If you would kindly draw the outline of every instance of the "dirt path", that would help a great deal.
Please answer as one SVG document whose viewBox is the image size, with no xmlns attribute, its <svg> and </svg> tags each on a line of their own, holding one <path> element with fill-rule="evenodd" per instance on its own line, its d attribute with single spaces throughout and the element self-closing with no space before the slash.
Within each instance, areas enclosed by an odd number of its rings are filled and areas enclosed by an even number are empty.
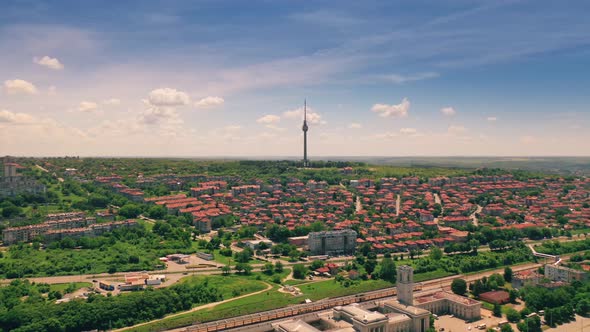
<svg viewBox="0 0 590 332">
<path fill-rule="evenodd" d="M 396 216 L 399 216 L 400 212 L 401 198 L 399 194 L 397 195 L 396 206 Z"/>
<path fill-rule="evenodd" d="M 182 315 L 204 309 L 212 308 L 220 304 L 232 301 L 246 297 L 256 295 L 261 293 L 266 292 L 273 288 L 273 285 L 263 282 L 267 287 L 264 289 L 256 292 L 250 293 L 224 300 L 210 303 L 203 305 L 195 307 L 187 311 L 184 311 L 168 315 L 162 318 L 131 326 L 111 331 L 124 331 L 146 325 L 166 319 Z"/>
</svg>

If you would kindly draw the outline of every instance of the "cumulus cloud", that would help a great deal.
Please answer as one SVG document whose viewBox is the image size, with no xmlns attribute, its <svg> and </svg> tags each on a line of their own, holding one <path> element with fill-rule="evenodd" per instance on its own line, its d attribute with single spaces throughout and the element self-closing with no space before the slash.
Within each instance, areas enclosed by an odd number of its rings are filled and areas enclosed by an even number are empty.
<svg viewBox="0 0 590 332">
<path fill-rule="evenodd" d="M 417 132 L 418 131 L 414 128 L 401 128 L 400 131 L 401 134 L 406 135 L 415 135 Z"/>
<path fill-rule="evenodd" d="M 103 101 L 102 104 L 110 106 L 113 106 L 120 105 L 121 102 L 120 99 L 115 98 L 111 98 Z"/>
<path fill-rule="evenodd" d="M 448 116 L 454 116 L 456 113 L 455 109 L 452 107 L 443 107 L 445 108 L 441 108 L 440 111 L 443 115 Z"/>
<path fill-rule="evenodd" d="M 55 70 L 60 70 L 64 68 L 64 65 L 56 58 L 52 58 L 48 56 L 42 56 L 44 57 L 40 58 L 35 57 L 33 60 L 36 64 Z"/>
<path fill-rule="evenodd" d="M 139 118 L 140 122 L 149 125 L 153 125 L 158 124 L 163 122 L 167 124 L 172 125 L 183 123 L 183 120 L 179 116 L 175 109 L 170 107 L 152 107 L 142 112 Z"/>
<path fill-rule="evenodd" d="M 4 83 L 4 88 L 7 94 L 17 94 L 21 93 L 26 94 L 37 94 L 38 90 L 33 83 L 23 80 L 19 79 L 13 80 L 6 80 Z"/>
<path fill-rule="evenodd" d="M 307 122 L 310 124 L 326 124 L 326 121 L 322 120 L 322 116 L 311 108 L 307 107 Z M 302 122 L 304 115 L 304 109 L 305 108 L 301 107 L 293 110 L 285 111 L 283 114 L 284 117 L 288 119 L 300 119 Z"/>
<path fill-rule="evenodd" d="M 376 113 L 377 113 L 382 117 L 406 117 L 410 108 L 410 102 L 407 98 L 403 98 L 402 103 L 394 105 L 382 104 L 374 104 L 371 110 Z"/>
<path fill-rule="evenodd" d="M 224 104 L 224 99 L 220 97 L 214 96 L 209 96 L 204 98 L 203 98 L 195 102 L 195 106 L 201 108 L 211 107 L 218 106 Z"/>
<path fill-rule="evenodd" d="M 448 133 L 452 135 L 458 135 L 463 133 L 467 130 L 466 129 L 464 126 L 456 125 L 452 125 L 448 127 Z"/>
<path fill-rule="evenodd" d="M 264 124 L 275 124 L 279 122 L 280 120 L 280 116 L 271 114 L 267 114 L 269 115 L 265 115 L 256 120 L 257 123 Z"/>
<path fill-rule="evenodd" d="M 487 117 L 487 121 L 489 122 L 493 122 L 497 121 L 497 118 L 495 117 Z"/>
<path fill-rule="evenodd" d="M 0 110 L 0 123 L 8 123 L 16 125 L 23 124 L 29 124 L 34 122 L 34 117 L 28 114 L 24 113 L 16 113 L 6 110 Z"/>
<path fill-rule="evenodd" d="M 179 91 L 175 89 L 169 88 L 160 88 L 151 91 L 148 97 L 148 103 L 154 106 L 170 107 L 186 105 L 190 104 L 190 98 L 185 92 Z"/>
<path fill-rule="evenodd" d="M 358 129 L 362 128 L 362 125 L 359 123 L 352 123 L 348 125 L 348 128 L 353 129 Z"/>
<path fill-rule="evenodd" d="M 96 110 L 97 110 L 98 106 L 95 102 L 86 101 L 82 101 L 79 105 L 78 110 L 81 112 L 92 112 Z"/>
</svg>

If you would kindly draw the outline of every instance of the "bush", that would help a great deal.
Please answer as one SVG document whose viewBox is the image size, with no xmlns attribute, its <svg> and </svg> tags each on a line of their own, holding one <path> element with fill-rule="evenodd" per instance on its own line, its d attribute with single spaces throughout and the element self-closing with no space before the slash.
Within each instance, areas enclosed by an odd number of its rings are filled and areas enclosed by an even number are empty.
<svg viewBox="0 0 590 332">
<path fill-rule="evenodd" d="M 465 295 L 465 294 L 467 290 L 467 284 L 465 280 L 461 279 L 455 279 L 452 281 L 451 288 L 452 292 L 459 295 Z"/>
<path fill-rule="evenodd" d="M 506 312 L 506 314 L 507 320 L 513 323 L 516 323 L 520 321 L 521 317 L 520 313 L 516 310 L 512 308 L 508 308 Z"/>
<path fill-rule="evenodd" d="M 307 269 L 304 265 L 300 264 L 296 264 L 294 265 L 293 266 L 293 277 L 296 279 L 305 279 L 306 275 Z"/>
</svg>

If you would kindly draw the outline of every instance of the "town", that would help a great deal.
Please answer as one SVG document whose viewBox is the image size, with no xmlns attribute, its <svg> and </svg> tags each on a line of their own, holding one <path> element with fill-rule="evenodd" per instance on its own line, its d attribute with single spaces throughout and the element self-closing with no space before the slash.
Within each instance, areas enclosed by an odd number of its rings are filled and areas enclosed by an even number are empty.
<svg viewBox="0 0 590 332">
<path fill-rule="evenodd" d="M 100 295 L 141 294 L 153 288 L 171 290 L 180 287 L 200 287 L 209 280 L 252 283 L 252 291 L 241 289 L 212 291 L 211 298 L 194 301 L 203 303 L 242 298 L 256 300 L 268 286 L 268 306 L 237 309 L 227 302 L 228 308 L 201 320 L 201 312 L 190 302 L 182 309 L 155 314 L 148 325 L 139 318 L 107 326 L 99 322 L 84 327 L 100 329 L 136 325 L 132 330 L 159 330 L 210 321 L 202 331 L 227 331 L 228 317 L 233 319 L 232 327 L 247 331 L 425 331 L 439 327 L 516 329 L 568 323 L 573 315 L 590 311 L 588 299 L 571 303 L 570 313 L 560 312 L 555 320 L 547 320 L 547 311 L 556 313 L 563 303 L 543 304 L 533 296 L 548 290 L 577 288 L 581 295 L 588 286 L 590 269 L 590 244 L 585 235 L 590 231 L 590 179 L 488 169 L 414 169 L 414 174 L 405 175 L 401 169 L 342 162 L 312 164 L 300 169 L 296 162 L 239 162 L 213 163 L 188 161 L 83 159 L 75 158 L 28 159 L 4 157 L 2 181 L 11 185 L 2 191 L 2 275 L 12 285 L 22 277 L 34 282 L 24 287 L 34 289 L 41 285 L 69 285 L 67 290 L 46 292 L 57 305 L 87 301 Z M 282 310 L 280 315 L 255 316 L 266 310 Z M 336 302 L 318 307 L 327 297 Z M 298 309 L 281 309 L 286 304 L 296 305 Z M 176 313 L 168 318 L 161 319 L 164 313 Z M 477 273 L 463 279 L 454 276 Z M 187 330 L 201 331 L 199 324 Z M 168 324 L 176 316 L 184 318 Z"/>
</svg>

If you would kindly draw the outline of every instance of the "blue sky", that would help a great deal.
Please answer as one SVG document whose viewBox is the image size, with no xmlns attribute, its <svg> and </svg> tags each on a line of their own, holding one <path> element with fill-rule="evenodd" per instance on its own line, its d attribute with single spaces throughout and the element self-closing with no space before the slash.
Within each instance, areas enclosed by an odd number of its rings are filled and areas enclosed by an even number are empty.
<svg viewBox="0 0 590 332">
<path fill-rule="evenodd" d="M 0 7 L 0 154 L 28 155 L 259 156 L 295 156 L 301 154 L 301 106 L 305 97 L 310 107 L 310 156 L 354 155 L 375 156 L 448 155 L 589 155 L 590 97 L 590 2 L 582 1 L 486 1 L 15 1 L 2 1 Z"/>
</svg>

